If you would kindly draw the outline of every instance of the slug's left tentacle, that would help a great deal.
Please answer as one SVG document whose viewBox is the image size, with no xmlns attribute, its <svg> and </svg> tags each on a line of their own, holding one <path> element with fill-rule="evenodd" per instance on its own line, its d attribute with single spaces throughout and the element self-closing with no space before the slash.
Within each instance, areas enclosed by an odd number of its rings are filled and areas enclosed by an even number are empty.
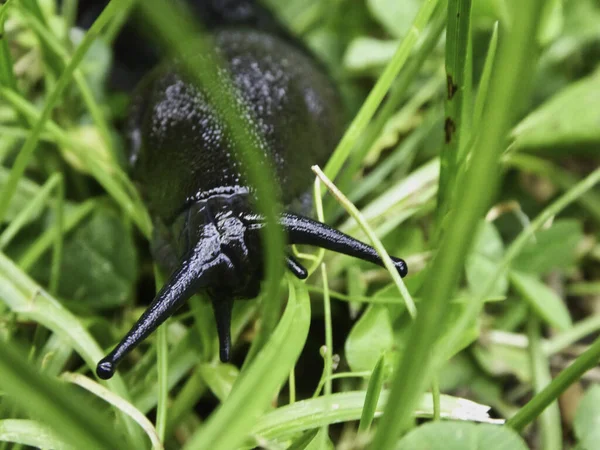
<svg viewBox="0 0 600 450">
<path fill-rule="evenodd" d="M 383 266 L 382 260 L 374 248 L 320 222 L 301 216 L 296 215 L 289 213 L 283 213 L 280 219 L 281 224 L 287 233 L 290 244 L 302 244 L 313 245 L 368 261 L 378 265 Z M 404 277 L 408 274 L 408 269 L 405 261 L 399 258 L 391 257 L 394 264 L 400 275 Z"/>
<path fill-rule="evenodd" d="M 210 241 L 201 241 L 199 245 L 190 252 L 166 283 L 132 328 L 113 350 L 113 351 L 98 363 L 96 371 L 99 378 L 108 379 L 112 377 L 118 363 L 131 351 L 177 310 L 179 306 L 202 288 L 209 287 L 223 270 L 227 270 L 228 262 L 223 255 L 214 254 Z"/>
<path fill-rule="evenodd" d="M 222 298 L 212 297 L 212 303 L 217 326 L 217 330 L 219 338 L 220 359 L 223 363 L 230 361 L 231 345 L 231 335 L 230 330 L 233 305 L 233 299 L 229 297 Z"/>
<path fill-rule="evenodd" d="M 287 267 L 296 277 L 302 280 L 306 279 L 308 276 L 308 272 L 306 268 L 302 266 L 300 262 L 296 258 L 289 253 L 286 258 Z"/>
</svg>

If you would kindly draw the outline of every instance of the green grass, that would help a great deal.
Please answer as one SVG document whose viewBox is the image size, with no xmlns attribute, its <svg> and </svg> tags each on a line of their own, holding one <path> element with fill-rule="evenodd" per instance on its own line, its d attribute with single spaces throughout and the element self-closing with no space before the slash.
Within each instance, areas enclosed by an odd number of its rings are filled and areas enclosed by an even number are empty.
<svg viewBox="0 0 600 450">
<path fill-rule="evenodd" d="M 599 127 L 598 79 L 600 8 L 593 0 L 478 1 L 460 0 L 374 0 L 338 3 L 317 0 L 267 1 L 281 20 L 320 56 L 344 94 L 352 117 L 345 134 L 323 170 L 339 189 L 314 179 L 316 217 L 376 246 L 379 252 L 406 258 L 410 274 L 403 280 L 381 268 L 327 252 L 295 249 L 312 274 L 305 284 L 282 274 L 283 235 L 272 228 L 264 236 L 267 258 L 267 279 L 259 299 L 236 304 L 232 324 L 235 362 L 220 364 L 210 303 L 198 296 L 126 359 L 112 381 L 95 382 L 95 364 L 139 316 L 154 286 L 155 273 L 145 240 L 152 234 L 148 214 L 122 164 L 124 151 L 118 129 L 127 98 L 107 90 L 103 77 L 110 72 L 110 46 L 131 11 L 132 0 L 112 0 L 81 40 L 73 42 L 68 38 L 77 0 L 65 1 L 62 12 L 54 0 L 7 0 L 0 5 L 0 419 L 0 448 L 253 448 L 423 448 L 572 448 L 590 441 L 600 406 L 575 394 L 595 383 L 587 372 L 600 362 L 598 303 L 600 259 Z M 175 55 L 185 53 L 190 42 L 210 56 L 214 64 L 187 67 L 207 87 L 217 86 L 216 57 L 194 21 L 160 0 L 147 0 L 136 13 L 152 28 L 155 44 Z M 231 92 L 221 92 L 213 101 L 234 131 L 239 155 L 258 191 L 257 209 L 273 224 L 278 210 L 270 175 L 265 173 Z M 559 396 L 576 411 L 575 415 L 559 409 Z"/>
</svg>

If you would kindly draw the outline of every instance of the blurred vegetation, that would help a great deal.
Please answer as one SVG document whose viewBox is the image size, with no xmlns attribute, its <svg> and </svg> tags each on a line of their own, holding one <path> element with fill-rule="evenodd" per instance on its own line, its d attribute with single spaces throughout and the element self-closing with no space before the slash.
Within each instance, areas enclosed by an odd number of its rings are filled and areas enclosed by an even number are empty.
<svg viewBox="0 0 600 450">
<path fill-rule="evenodd" d="M 491 0 L 269 0 L 264 3 L 323 60 L 344 96 L 352 125 L 324 171 L 355 206 L 390 254 L 406 258 L 410 273 L 404 282 L 418 309 L 415 321 L 407 312 L 403 297 L 385 269 L 326 252 L 323 266 L 304 283 L 285 278 L 280 288 L 286 305 L 271 336 L 249 365 L 242 365 L 261 325 L 261 299 L 236 303 L 232 327 L 235 344 L 233 364 L 218 363 L 217 338 L 210 305 L 198 296 L 125 361 L 113 380 L 94 384 L 94 365 L 130 327 L 154 294 L 154 271 L 146 239 L 151 230 L 146 211 L 125 171 L 122 130 L 129 94 L 109 89 L 113 40 L 131 10 L 129 0 L 113 0 L 87 33 L 74 26 L 78 0 L 3 0 L 0 9 L 0 448 L 252 448 L 400 448 L 463 449 L 528 448 L 593 450 L 600 447 L 597 424 L 600 419 L 600 312 L 600 151 L 600 4 L 595 0 Z M 345 232 L 368 242 L 368 233 L 327 193 L 323 199 L 324 220 Z M 148 0 L 144 7 L 160 8 L 162 3 Z"/>
</svg>

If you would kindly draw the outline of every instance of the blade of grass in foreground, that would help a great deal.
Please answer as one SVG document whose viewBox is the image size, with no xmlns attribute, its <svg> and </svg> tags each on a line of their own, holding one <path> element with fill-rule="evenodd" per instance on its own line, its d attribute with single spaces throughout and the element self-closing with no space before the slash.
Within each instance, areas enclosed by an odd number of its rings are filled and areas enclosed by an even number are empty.
<svg viewBox="0 0 600 450">
<path fill-rule="evenodd" d="M 288 303 L 280 322 L 269 340 L 246 370 L 241 373 L 228 398 L 209 419 L 206 425 L 194 433 L 184 448 L 188 450 L 197 449 L 226 450 L 233 448 L 242 443 L 255 425 L 257 420 L 272 401 L 274 395 L 287 378 L 303 347 L 307 336 L 310 323 L 310 299 L 305 285 L 297 280 L 288 281 L 289 293 Z"/>
<path fill-rule="evenodd" d="M 452 197 L 456 189 L 456 183 L 461 164 L 460 155 L 466 136 L 464 137 L 463 110 L 467 108 L 468 92 L 467 84 L 469 64 L 467 64 L 470 42 L 471 0 L 449 1 L 446 40 L 446 61 L 447 87 L 445 107 L 445 121 L 444 125 L 445 137 L 445 143 L 442 149 L 440 159 L 440 173 L 438 195 L 437 221 L 436 225 L 438 234 L 443 232 L 444 220 L 452 202 Z"/>
<path fill-rule="evenodd" d="M 56 450 L 75 450 L 77 449 L 62 439 L 48 426 L 33 420 L 19 419 L 6 419 L 0 421 L 0 441 L 40 448 Z"/>
<path fill-rule="evenodd" d="M 336 198 L 348 212 L 359 224 L 362 229 L 367 235 L 389 273 L 392 279 L 396 285 L 405 303 L 407 309 L 412 318 L 418 314 L 413 300 L 411 296 L 383 245 L 368 224 L 362 215 L 358 210 L 337 188 L 326 176 L 316 164 L 312 169 Z"/>
<path fill-rule="evenodd" d="M 280 407 L 266 414 L 257 421 L 252 429 L 251 435 L 273 440 L 281 440 L 304 430 L 315 428 L 328 424 L 359 420 L 363 410 L 367 393 L 363 391 L 350 391 L 312 399 L 299 401 L 293 404 Z M 490 419 L 488 413 L 490 407 L 466 399 L 441 395 L 441 416 L 446 419 L 498 423 L 497 419 Z M 413 415 L 418 417 L 432 417 L 433 413 L 431 394 L 422 394 Z M 382 391 L 375 408 L 375 417 L 379 417 L 384 409 L 385 404 L 389 401 L 389 390 Z"/>
<path fill-rule="evenodd" d="M 74 448 L 83 448 L 96 449 L 107 448 L 116 449 L 139 448 L 143 447 L 123 440 L 110 421 L 104 416 L 97 413 L 78 393 L 62 384 L 40 374 L 12 349 L 3 345 L 0 349 L 0 385 L 4 394 L 29 414 L 49 425 L 58 436 L 72 444 Z"/>
<path fill-rule="evenodd" d="M 92 370 L 95 368 L 96 362 L 103 357 L 103 351 L 93 339 L 77 318 L 46 292 L 4 255 L 0 252 L 0 299 L 14 312 L 22 318 L 31 320 L 44 326 L 63 338 L 74 348 Z M 107 385 L 112 391 L 125 398 L 130 397 L 121 377 L 117 374 L 114 378 L 108 381 Z M 129 433 L 137 443 L 142 442 L 143 438 L 137 427 L 127 417 L 126 422 Z"/>
<path fill-rule="evenodd" d="M 247 172 L 249 180 L 255 191 L 257 212 L 263 216 L 266 226 L 262 228 L 261 235 L 266 254 L 265 263 L 266 280 L 261 303 L 262 326 L 254 340 L 246 361 L 250 362 L 267 340 L 277 322 L 279 307 L 279 291 L 280 281 L 283 271 L 282 259 L 284 243 L 283 231 L 277 221 L 279 209 L 276 196 L 275 178 L 260 148 L 261 135 L 252 121 L 248 110 L 239 100 L 232 82 L 220 69 L 223 65 L 210 40 L 192 20 L 193 14 L 185 14 L 184 8 L 175 8 L 173 4 L 164 0 L 147 0 L 138 3 L 139 9 L 147 24 L 151 26 L 154 38 L 161 43 L 170 54 L 178 57 L 196 83 L 204 89 L 215 112 L 224 123 L 234 143 L 235 155 Z M 189 56 L 202 54 L 201 58 Z"/>
<path fill-rule="evenodd" d="M 371 448 L 379 450 L 386 450 L 394 447 L 401 432 L 407 430 L 415 403 L 431 379 L 431 359 L 433 345 L 444 327 L 449 299 L 453 294 L 456 287 L 478 222 L 483 216 L 495 192 L 499 173 L 499 159 L 508 131 L 514 120 L 515 105 L 525 98 L 531 73 L 532 53 L 543 0 L 532 0 L 521 4 L 512 24 L 500 44 L 496 69 L 491 81 L 488 99 L 482 122 L 483 126 L 470 160 L 470 169 L 457 184 L 458 189 L 453 201 L 460 201 L 460 205 L 452 205 L 448 218 L 448 225 L 439 249 L 428 270 L 430 281 L 425 283 L 422 296 L 425 300 L 409 333 L 410 350 L 403 353 L 394 373 L 390 396 L 392 400 L 388 403 Z"/>
<path fill-rule="evenodd" d="M 157 433 L 151 422 L 138 410 L 134 406 L 95 381 L 80 374 L 67 372 L 62 374 L 61 377 L 64 380 L 77 385 L 91 392 L 98 397 L 113 405 L 133 419 L 146 433 L 152 444 L 152 448 L 156 450 L 162 450 L 163 446 Z"/>
</svg>

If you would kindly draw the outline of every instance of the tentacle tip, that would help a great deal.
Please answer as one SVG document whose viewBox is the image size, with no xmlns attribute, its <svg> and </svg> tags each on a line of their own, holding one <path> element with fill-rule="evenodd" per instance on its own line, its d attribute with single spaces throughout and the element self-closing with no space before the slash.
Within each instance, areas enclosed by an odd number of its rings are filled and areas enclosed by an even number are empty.
<svg viewBox="0 0 600 450">
<path fill-rule="evenodd" d="M 96 373 L 99 378 L 105 380 L 109 379 L 113 376 L 115 371 L 115 367 L 112 361 L 105 358 L 99 362 L 96 369 Z"/>
<path fill-rule="evenodd" d="M 402 278 L 406 277 L 408 273 L 408 268 L 406 263 L 403 259 L 397 258 L 393 258 L 394 264 L 397 270 Z"/>
<path fill-rule="evenodd" d="M 301 268 L 304 270 L 296 272 L 295 274 L 298 279 L 303 280 L 307 279 L 308 277 L 308 270 Z"/>
<path fill-rule="evenodd" d="M 222 345 L 220 349 L 220 359 L 222 363 L 226 363 L 230 361 L 230 347 L 227 345 Z"/>
</svg>

